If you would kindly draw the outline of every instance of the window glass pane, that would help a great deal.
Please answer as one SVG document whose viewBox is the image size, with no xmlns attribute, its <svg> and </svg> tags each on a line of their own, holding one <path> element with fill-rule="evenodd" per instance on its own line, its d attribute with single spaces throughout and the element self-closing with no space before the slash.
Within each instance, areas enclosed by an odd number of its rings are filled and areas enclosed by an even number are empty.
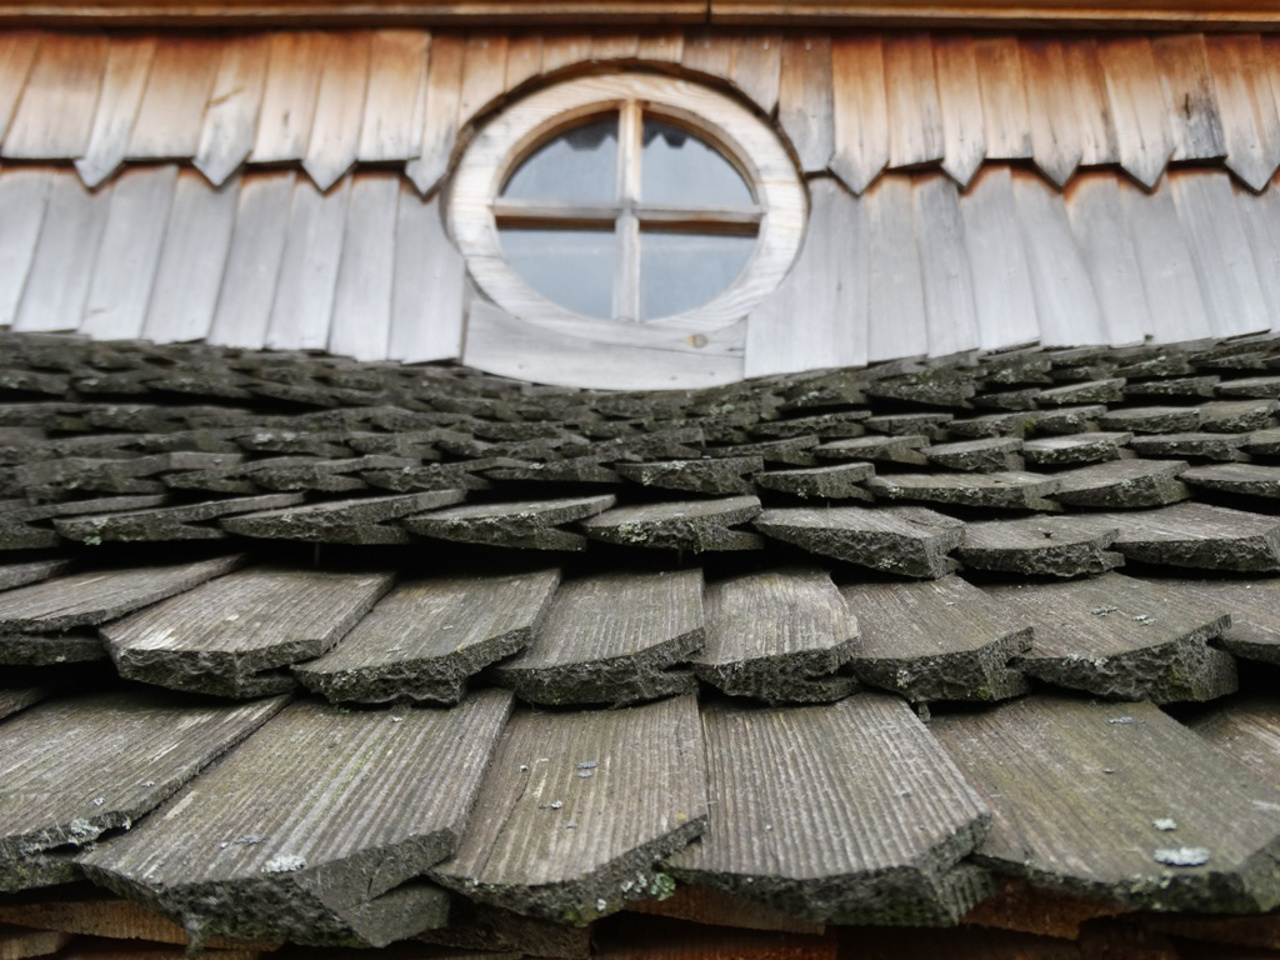
<svg viewBox="0 0 1280 960">
<path fill-rule="evenodd" d="M 756 244 L 756 237 L 679 234 L 675 233 L 641 232 L 640 239 L 641 320 L 648 320 L 684 312 L 702 305 L 730 286 L 745 266 Z"/>
<path fill-rule="evenodd" d="M 645 119 L 643 126 L 643 143 L 641 181 L 641 200 L 646 203 L 664 205 L 697 206 L 738 206 L 753 204 L 753 197 L 742 177 L 724 156 L 705 142 L 681 128 L 655 119 Z"/>
<path fill-rule="evenodd" d="M 615 201 L 617 190 L 617 115 L 613 114 L 564 131 L 540 147 L 523 162 L 508 180 L 502 192 L 504 198 L 539 201 L 551 201 L 575 204 L 595 203 L 610 204 Z"/>
<path fill-rule="evenodd" d="M 601 231 L 503 228 L 499 231 L 500 241 L 511 265 L 528 284 L 552 302 L 588 317 L 609 318 L 612 314 L 612 284 L 615 244 L 615 233 Z"/>
</svg>

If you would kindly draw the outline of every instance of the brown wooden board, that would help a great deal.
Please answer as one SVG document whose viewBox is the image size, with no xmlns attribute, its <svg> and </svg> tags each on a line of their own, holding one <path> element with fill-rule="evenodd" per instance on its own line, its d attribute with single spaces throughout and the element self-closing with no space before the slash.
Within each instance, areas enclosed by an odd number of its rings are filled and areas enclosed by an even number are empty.
<svg viewBox="0 0 1280 960">
<path fill-rule="evenodd" d="M 861 682 L 898 693 L 914 702 L 947 701 L 995 701 L 1023 694 L 1029 689 L 1026 679 L 1011 661 L 1032 647 L 1032 624 L 1014 611 L 993 606 L 984 592 L 954 575 L 937 580 L 914 583 L 860 584 L 842 586 L 840 592 L 862 628 L 862 637 L 849 666 Z"/>
<path fill-rule="evenodd" d="M 1253 573 L 1280 572 L 1280 521 L 1273 517 L 1199 503 L 1185 502 L 1150 511 L 1110 514 L 1106 521 L 1120 530 L 1113 547 L 1129 559 L 1160 565 Z"/>
<path fill-rule="evenodd" d="M 146 85 L 130 130 L 125 155 L 127 160 L 190 159 L 198 149 L 204 113 L 219 67 L 221 44 L 217 38 L 196 36 L 162 36 L 157 39 Z"/>
<path fill-rule="evenodd" d="M 977 859 L 1045 887 L 1118 904 L 1172 910 L 1247 912 L 1272 909 L 1280 900 L 1280 885 L 1271 864 L 1279 826 L 1274 814 L 1275 789 L 1149 703 L 1110 705 L 1063 697 L 1034 696 L 984 712 L 935 718 L 931 728 L 993 811 L 992 831 L 976 853 Z"/>
<path fill-rule="evenodd" d="M 292 704 L 220 764 L 204 774 L 145 824 L 80 859 L 81 865 L 92 877 L 152 906 L 196 932 L 309 943 L 382 946 L 446 922 L 447 894 L 414 878 L 453 852 L 510 709 L 510 695 L 488 690 L 451 709 L 409 709 L 400 713 L 347 711 L 311 701 Z"/>
<path fill-rule="evenodd" d="M 79 936 L 124 941 L 151 941 L 149 945 L 162 944 L 186 945 L 188 939 L 186 931 L 176 923 L 143 906 L 126 900 L 109 897 L 105 892 L 97 895 L 0 906 L 0 920 L 11 922 L 22 921 L 35 927 Z M 272 949 L 279 945 L 266 942 L 256 943 L 217 937 L 206 940 L 207 954 L 212 960 L 228 960 L 220 951 L 232 949 Z"/>
<path fill-rule="evenodd" d="M 7 133 L 3 137 L 3 157 L 19 159 L 64 159 L 81 156 L 87 144 L 100 91 L 108 53 L 108 39 L 100 35 L 51 35 L 41 38 L 38 55 Z M 7 56 L 21 58 L 21 54 L 10 49 Z M 6 65 L 5 72 L 14 68 Z"/>
<path fill-rule="evenodd" d="M 968 891 L 951 870 L 983 839 L 989 812 L 913 711 L 899 698 L 862 693 L 831 705 L 765 709 L 719 705 L 702 710 L 703 734 L 707 743 L 709 818 L 703 838 L 671 858 L 672 871 L 680 878 L 757 899 L 790 915 L 817 922 L 917 925 L 953 922 L 980 898 L 981 885 Z"/>
<path fill-rule="evenodd" d="M 456 855 L 432 871 L 431 876 L 471 898 L 563 922 L 582 923 L 620 909 L 629 901 L 668 893 L 671 882 L 655 865 L 701 833 L 707 818 L 706 772 L 696 699 L 686 696 L 616 711 L 544 712 L 517 710 L 500 742 Z"/>
<path fill-rule="evenodd" d="M 1109 550 L 1119 532 L 1119 526 L 1095 522 L 1092 517 L 1056 517 L 1043 516 L 968 523 L 965 541 L 955 554 L 967 568 L 1027 576 L 1068 578 L 1099 574 L 1123 565 L 1124 559 L 1120 554 Z"/>
<path fill-rule="evenodd" d="M 679 885 L 671 896 L 661 900 L 656 899 L 635 901 L 626 908 L 629 912 L 687 920 L 702 925 L 743 930 L 766 930 L 820 936 L 826 931 L 825 925 L 809 922 L 764 905 L 759 901 L 710 887 L 688 884 Z"/>
<path fill-rule="evenodd" d="M 158 42 L 155 36 L 115 37 L 109 45 L 108 56 L 89 140 L 82 156 L 74 161 L 77 171 L 88 187 L 96 187 L 114 174 L 124 160 L 127 151 L 128 141 L 150 73 Z"/>
<path fill-rule="evenodd" d="M 309 143 L 324 56 L 333 43 L 332 36 L 310 31 L 276 32 L 271 37 L 271 47 L 255 140 L 250 156 L 251 163 L 264 163 L 302 160 Z"/>
<path fill-rule="evenodd" d="M 825 170 L 835 150 L 833 119 L 831 41 L 829 37 L 818 35 L 789 35 L 782 42 L 778 114 L 780 124 L 795 146 L 802 167 L 807 173 Z"/>
<path fill-rule="evenodd" d="M 6 925 L 0 926 L 0 957 L 4 960 L 25 960 L 30 957 L 43 957 L 55 954 L 70 942 L 72 936 L 60 932 L 32 929 L 21 926 Z"/>
<path fill-rule="evenodd" d="M 1148 190 L 1159 180 L 1175 148 L 1167 118 L 1171 112 L 1162 86 L 1150 42 L 1146 37 L 1118 37 L 1098 42 L 1098 55 L 1106 85 L 1120 165 Z"/>
<path fill-rule="evenodd" d="M 103 628 L 102 635 L 122 676 L 171 688 L 238 697 L 254 697 L 287 691 L 295 685 L 291 677 L 278 669 L 323 654 L 342 638 L 392 585 L 391 574 L 344 574 L 259 567 L 232 573 Z"/>
<path fill-rule="evenodd" d="M 1131 700 L 1150 699 L 1159 703 L 1206 700 L 1232 692 L 1237 686 L 1234 659 L 1206 643 L 1222 635 L 1231 622 L 1228 610 L 1204 600 L 1168 592 L 1155 583 L 1111 572 L 1092 579 L 1050 584 L 1027 584 L 986 588 L 987 595 L 1033 625 L 1036 642 L 1021 660 L 1021 670 L 1047 682 L 1104 697 Z"/>
<path fill-rule="evenodd" d="M 420 29 L 381 29 L 372 33 L 368 89 L 361 126 L 357 157 L 360 162 L 407 161 L 418 148 L 416 124 L 421 116 L 421 100 L 425 93 L 425 76 L 429 57 L 431 33 Z"/>
<path fill-rule="evenodd" d="M 702 648 L 705 639 L 701 569 L 669 573 L 608 573 L 568 580 L 560 586 L 531 642 L 522 652 L 493 668 L 493 680 L 516 691 L 524 699 L 538 704 L 627 703 L 691 690 L 695 681 L 687 670 L 672 670 Z"/>
<path fill-rule="evenodd" d="M 222 527 L 231 533 L 249 537 L 321 543 L 360 544 L 392 544 L 409 542 L 409 535 L 391 522 L 425 510 L 457 504 L 464 499 L 465 491 L 453 489 L 312 504 L 227 518 L 220 521 Z"/>
<path fill-rule="evenodd" d="M 457 506 L 405 518 L 399 523 L 411 533 L 436 539 L 492 545 L 518 549 L 582 551 L 586 549 L 587 539 L 580 534 L 562 529 L 560 525 L 595 516 L 614 506 L 616 499 L 611 493 L 594 496 L 541 501 L 527 501 Z"/>
<path fill-rule="evenodd" d="M 293 672 L 303 684 L 334 702 L 378 703 L 407 700 L 454 704 L 464 697 L 467 681 L 484 668 L 525 648 L 540 627 L 559 582 L 559 570 L 545 570 L 521 574 L 414 580 L 397 585 L 330 651 L 317 659 L 294 666 Z"/>
<path fill-rule="evenodd" d="M 200 137 L 193 159 L 193 164 L 213 185 L 221 185 L 246 161 L 253 146 L 263 96 L 271 46 L 270 34 L 258 34 L 231 38 L 224 41 L 218 69 L 204 116 Z"/>
<path fill-rule="evenodd" d="M 66 882 L 80 878 L 72 858 L 76 849 L 88 848 L 103 835 L 129 826 L 172 794 L 211 761 L 277 712 L 284 705 L 280 698 L 239 706 L 197 704 L 157 691 L 133 690 L 126 692 L 58 697 L 20 712 L 0 725 L 1 756 L 8 799 L 0 826 L 0 888 L 9 891 Z"/>
<path fill-rule="evenodd" d="M 348 31 L 326 53 L 317 87 L 315 111 L 307 147 L 302 160 L 303 168 L 322 191 L 326 190 L 350 170 L 357 158 L 371 63 L 371 34 L 367 31 Z"/>
<path fill-rule="evenodd" d="M 760 501 L 751 495 L 712 500 L 676 502 L 613 508 L 597 516 L 580 522 L 580 528 L 589 538 L 626 546 L 660 549 L 690 550 L 695 553 L 718 551 L 759 550 L 763 545 L 761 538 L 751 533 L 733 528 L 758 516 L 761 511 Z"/>
<path fill-rule="evenodd" d="M 705 592 L 706 640 L 703 649 L 691 658 L 695 674 L 731 696 L 747 696 L 773 703 L 790 702 L 826 702 L 851 694 L 855 685 L 850 677 L 836 675 L 848 663 L 858 646 L 859 625 L 827 573 L 817 569 L 791 568 L 734 577 L 709 584 Z"/>
</svg>

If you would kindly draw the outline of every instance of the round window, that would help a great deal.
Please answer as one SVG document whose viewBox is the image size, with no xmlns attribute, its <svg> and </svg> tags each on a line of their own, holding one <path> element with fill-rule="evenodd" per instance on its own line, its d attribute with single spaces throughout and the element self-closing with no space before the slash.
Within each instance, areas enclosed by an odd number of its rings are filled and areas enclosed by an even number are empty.
<svg viewBox="0 0 1280 960">
<path fill-rule="evenodd" d="M 799 247 L 805 220 L 804 192 L 794 166 L 773 131 L 738 103 L 714 91 L 672 78 L 641 74 L 582 78 L 549 88 L 518 102 L 489 124 L 469 147 L 455 180 L 450 205 L 451 228 L 478 284 L 499 306 L 528 321 L 571 329 L 607 321 L 709 329 L 739 320 L 782 280 Z"/>
</svg>

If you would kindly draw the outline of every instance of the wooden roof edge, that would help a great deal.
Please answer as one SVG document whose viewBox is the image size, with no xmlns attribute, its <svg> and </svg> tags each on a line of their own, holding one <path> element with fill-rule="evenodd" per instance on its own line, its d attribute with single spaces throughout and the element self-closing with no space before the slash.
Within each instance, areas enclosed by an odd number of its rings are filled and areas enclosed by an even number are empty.
<svg viewBox="0 0 1280 960">
<path fill-rule="evenodd" d="M 1238 0 L 1225 4 L 1210 0 L 1166 0 L 1162 2 L 1118 2 L 1099 0 L 1087 5 L 1065 0 L 1024 0 L 1012 5 L 989 0 L 551 0 L 545 4 L 527 0 L 212 0 L 0 0 L 0 26 L 120 27 L 417 25 L 572 26 L 711 24 L 789 26 L 853 26 L 1026 29 L 1254 31 L 1280 29 L 1280 0 Z"/>
</svg>

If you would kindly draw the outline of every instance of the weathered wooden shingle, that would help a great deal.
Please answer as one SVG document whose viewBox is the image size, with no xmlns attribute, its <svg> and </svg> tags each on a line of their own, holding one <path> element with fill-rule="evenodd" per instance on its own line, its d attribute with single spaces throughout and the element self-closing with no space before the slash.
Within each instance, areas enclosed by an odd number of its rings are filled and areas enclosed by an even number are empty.
<svg viewBox="0 0 1280 960">
<path fill-rule="evenodd" d="M 869 463 L 852 462 L 823 467 L 767 471 L 757 474 L 753 480 L 760 487 L 806 499 L 849 500 L 870 501 L 873 497 L 861 484 L 874 475 L 874 466 Z"/>
<path fill-rule="evenodd" d="M 817 922 L 884 924 L 946 924 L 954 922 L 986 893 L 980 880 L 956 865 L 985 837 L 989 815 L 985 806 L 926 728 L 901 699 L 865 692 L 831 705 L 771 709 L 718 705 L 703 710 L 702 718 L 707 747 L 709 816 L 706 835 L 670 859 L 673 872 L 684 879 L 758 899 L 789 914 Z"/>
<path fill-rule="evenodd" d="M 882 475 L 869 479 L 865 485 L 878 499 L 919 501 L 984 508 L 1030 510 L 1060 510 L 1061 506 L 1046 498 L 1058 490 L 1058 480 L 1052 476 L 1022 471 L 1006 471 L 985 473 L 951 473 Z"/>
<path fill-rule="evenodd" d="M 1075 577 L 1102 573 L 1123 565 L 1124 557 L 1108 549 L 1118 534 L 1118 526 L 1089 517 L 1044 516 L 970 523 L 966 526 L 966 541 L 957 551 L 957 556 L 965 566 L 975 569 L 1033 576 Z"/>
<path fill-rule="evenodd" d="M 1025 876 L 1037 885 L 1130 906 L 1169 910 L 1248 912 L 1272 909 L 1280 903 L 1280 877 L 1273 866 L 1280 844 L 1280 821 L 1275 816 L 1276 789 L 1150 704 L 1096 704 L 1066 697 L 1034 696 L 986 711 L 935 718 L 931 728 L 993 811 L 992 830 L 975 855 L 1001 871 Z"/>
<path fill-rule="evenodd" d="M 1056 474 L 1060 487 L 1049 496 L 1063 504 L 1097 508 L 1138 508 L 1159 506 L 1187 499 L 1190 495 L 1186 486 L 1176 478 L 1190 466 L 1185 461 L 1170 461 L 1127 459 L 1100 463 Z"/>
<path fill-rule="evenodd" d="M 703 582 L 701 569 L 664 573 L 619 573 L 592 575 L 562 583 L 531 643 L 521 653 L 493 668 L 493 678 L 530 702 L 546 704 L 593 703 L 625 703 L 693 690 L 694 676 L 687 670 L 675 670 L 704 644 Z"/>
<path fill-rule="evenodd" d="M 1152 583 L 1172 594 L 1192 597 L 1231 612 L 1231 624 L 1214 643 L 1240 658 L 1280 663 L 1280 622 L 1275 615 L 1280 608 L 1280 578 L 1269 577 L 1245 580 L 1160 580 Z"/>
<path fill-rule="evenodd" d="M 451 709 L 353 712 L 309 701 L 291 705 L 212 770 L 207 771 L 141 826 L 79 859 L 83 868 L 96 881 L 150 905 L 183 924 L 196 942 L 211 934 L 323 944 L 383 945 L 445 923 L 448 894 L 415 878 L 454 851 L 511 706 L 510 694 L 488 690 Z"/>
<path fill-rule="evenodd" d="M 1191 728 L 1219 749 L 1233 757 L 1269 783 L 1275 784 L 1280 766 L 1280 709 L 1271 697 L 1255 695 L 1224 701 L 1190 722 Z"/>
<path fill-rule="evenodd" d="M 1280 467 L 1253 463 L 1226 463 L 1193 467 L 1180 476 L 1180 480 L 1193 487 L 1222 494 L 1261 497 L 1272 499 L 1280 498 Z"/>
<path fill-rule="evenodd" d="M 324 654 L 356 624 L 392 585 L 394 576 L 381 572 L 354 574 L 261 567 L 233 573 L 103 628 L 102 636 L 121 676 L 171 688 L 238 697 L 252 697 L 292 690 L 295 681 L 280 668 Z"/>
<path fill-rule="evenodd" d="M 587 547 L 587 540 L 581 534 L 558 528 L 563 524 L 595 516 L 614 506 L 616 499 L 612 494 L 541 501 L 527 501 L 486 504 L 468 504 L 408 517 L 399 524 L 412 533 L 437 539 L 487 544 L 517 549 L 582 551 Z"/>
<path fill-rule="evenodd" d="M 1104 521 L 1113 524 L 1120 530 L 1113 547 L 1127 558 L 1148 563 L 1200 569 L 1245 572 L 1280 572 L 1280 521 L 1273 517 L 1199 503 L 1185 502 L 1150 511 L 1111 514 Z"/>
<path fill-rule="evenodd" d="M 720 496 L 753 493 L 749 477 L 763 469 L 763 458 L 758 456 L 739 456 L 735 457 L 719 457 L 694 460 L 631 463 L 619 462 L 613 467 L 622 477 L 643 485 Z"/>
<path fill-rule="evenodd" d="M 302 502 L 303 494 L 292 493 L 218 500 L 195 504 L 150 510 L 61 519 L 54 519 L 54 525 L 60 534 L 68 539 L 95 545 L 105 542 L 158 542 L 184 540 L 225 538 L 226 534 L 221 528 L 207 522 L 221 517 L 294 506 Z"/>
<path fill-rule="evenodd" d="M 406 532 L 389 522 L 416 513 L 461 502 L 465 496 L 464 490 L 452 489 L 373 498 L 315 504 L 224 518 L 220 523 L 225 530 L 243 536 L 313 542 L 366 545 L 407 543 L 411 539 Z"/>
<path fill-rule="evenodd" d="M 0 890 L 12 891 L 70 881 L 80 876 L 71 859 L 76 849 L 90 847 L 106 832 L 127 828 L 177 790 L 207 764 L 277 712 L 285 704 L 281 698 L 234 706 L 195 703 L 158 691 L 132 690 L 121 692 L 56 698 L 21 712 L 0 725 L 0 765 L 5 785 L 5 802 L 0 805 Z"/>
<path fill-rule="evenodd" d="M 0 590 L 7 590 L 42 581 L 66 572 L 70 565 L 70 561 L 61 559 L 47 559 L 34 561 L 0 564 Z"/>
<path fill-rule="evenodd" d="M 695 698 L 679 697 L 616 711 L 550 712 L 516 711 L 500 743 L 455 856 L 433 870 L 431 876 L 471 898 L 556 920 L 581 923 L 619 910 L 627 901 L 662 895 L 672 882 L 654 866 L 702 832 L 708 812 L 703 743 Z"/>
<path fill-rule="evenodd" d="M 1059 583 L 991 587 L 985 592 L 1035 626 L 1035 643 L 1021 660 L 1021 668 L 1030 675 L 1050 683 L 1118 699 L 1164 702 L 1209 700 L 1236 689 L 1235 661 L 1227 654 L 1207 646 L 1207 641 L 1219 637 L 1231 623 L 1228 611 L 1200 599 L 1169 592 L 1154 582 L 1134 579 L 1112 572 L 1096 578 Z"/>
<path fill-rule="evenodd" d="M 524 648 L 540 625 L 560 580 L 558 570 L 545 570 L 532 573 L 417 580 L 397 585 L 328 653 L 315 660 L 294 666 L 294 674 L 309 688 L 336 702 L 376 703 L 403 700 L 455 703 L 464 697 L 467 680 L 487 666 Z"/>
<path fill-rule="evenodd" d="M 1095 432 L 1040 438 L 1025 441 L 1021 452 L 1028 463 L 1041 467 L 1070 466 L 1120 459 L 1126 456 L 1126 446 L 1134 435 L 1126 432 Z"/>
<path fill-rule="evenodd" d="M 675 502 L 614 508 L 580 523 L 580 528 L 590 538 L 621 545 L 662 549 L 689 550 L 696 553 L 718 551 L 756 550 L 763 546 L 763 540 L 754 534 L 733 528 L 758 516 L 762 508 L 758 499 L 752 495 L 713 500 Z"/>
<path fill-rule="evenodd" d="M 853 654 L 858 642 L 858 624 L 827 573 L 810 569 L 782 569 L 731 578 L 709 585 L 705 592 L 706 644 L 691 660 L 696 675 L 731 695 L 753 697 L 770 702 L 821 702 L 835 700 L 852 692 L 856 685 L 851 677 L 836 675 Z"/>
<path fill-rule="evenodd" d="M 862 639 L 849 665 L 856 676 L 865 683 L 893 691 L 913 701 L 964 700 L 991 701 L 1016 696 L 1029 690 L 1025 677 L 1010 661 L 1032 646 L 1032 626 L 1011 611 L 994 607 L 984 592 L 954 575 L 938 580 L 912 583 L 858 584 L 843 586 L 840 591 L 862 628 Z"/>
</svg>

